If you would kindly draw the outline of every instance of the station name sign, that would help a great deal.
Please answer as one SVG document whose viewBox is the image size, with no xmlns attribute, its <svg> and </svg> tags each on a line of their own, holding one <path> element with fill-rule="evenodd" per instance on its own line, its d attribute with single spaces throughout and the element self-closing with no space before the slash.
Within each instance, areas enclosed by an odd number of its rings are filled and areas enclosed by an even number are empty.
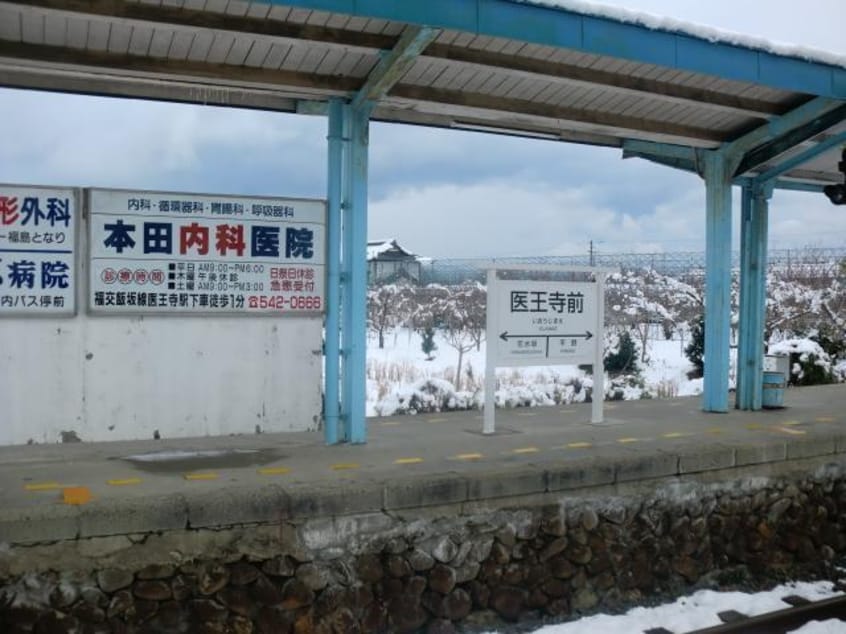
<svg viewBox="0 0 846 634">
<path fill-rule="evenodd" d="M 595 283 L 579 282 L 508 281 L 501 280 L 496 283 L 497 318 L 494 348 L 497 362 L 502 365 L 556 365 L 593 363 L 595 351 L 593 337 L 602 336 L 597 324 L 597 296 Z"/>
</svg>

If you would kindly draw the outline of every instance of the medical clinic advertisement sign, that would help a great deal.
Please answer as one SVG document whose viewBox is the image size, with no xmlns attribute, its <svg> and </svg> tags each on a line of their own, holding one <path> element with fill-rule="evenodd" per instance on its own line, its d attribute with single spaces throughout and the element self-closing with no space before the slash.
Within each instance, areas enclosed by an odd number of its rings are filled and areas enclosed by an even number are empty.
<svg viewBox="0 0 846 634">
<path fill-rule="evenodd" d="M 325 203 L 321 200 L 253 198 L 176 193 L 88 190 L 90 240 L 90 278 L 89 305 L 92 312 L 127 313 L 304 314 L 324 311 L 325 245 Z"/>
<path fill-rule="evenodd" d="M 75 314 L 75 239 L 77 215 L 75 190 L 0 184 L 0 316 L 38 315 L 49 316 Z"/>
</svg>

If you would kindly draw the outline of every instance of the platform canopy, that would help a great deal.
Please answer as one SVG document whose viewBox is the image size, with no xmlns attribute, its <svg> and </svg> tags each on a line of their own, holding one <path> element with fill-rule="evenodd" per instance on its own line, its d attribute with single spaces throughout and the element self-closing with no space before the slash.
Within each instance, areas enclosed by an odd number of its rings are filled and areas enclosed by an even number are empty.
<svg viewBox="0 0 846 634">
<path fill-rule="evenodd" d="M 368 125 L 371 120 L 480 131 L 620 148 L 624 157 L 638 157 L 703 175 L 706 187 L 706 367 L 703 410 L 727 411 L 731 293 L 732 184 L 743 186 L 741 237 L 742 262 L 738 407 L 759 409 L 765 277 L 767 202 L 775 187 L 815 191 L 844 182 L 838 164 L 846 138 L 846 58 L 713 31 L 573 0 L 294 0 L 253 2 L 234 0 L 0 0 L 0 86 L 252 108 L 329 116 L 329 293 L 327 313 L 326 429 L 334 427 L 336 355 L 343 358 L 340 415 L 347 439 L 362 441 L 364 415 L 367 164 Z M 333 214 L 344 215 L 338 226 L 344 240 L 333 240 Z M 344 332 L 340 351 L 330 339 L 336 329 Z M 333 274 L 335 250 L 345 258 Z"/>
<path fill-rule="evenodd" d="M 818 96 L 832 103 L 795 131 L 769 134 L 740 168 L 740 174 L 753 175 L 772 169 L 828 139 L 831 150 L 788 168 L 782 179 L 818 185 L 841 182 L 837 169 L 839 147 L 829 139 L 845 135 L 844 106 L 833 101 L 846 99 L 846 69 L 836 57 L 774 47 L 752 40 L 719 41 L 716 34 L 690 27 L 650 28 L 625 12 L 592 15 L 538 3 L 495 0 L 307 0 L 276 2 L 245 2 L 237 0 L 30 0 L 23 2 L 0 2 L 0 84 L 7 86 L 311 113 L 315 104 L 333 96 L 374 100 L 373 120 L 481 130 L 625 148 L 628 155 L 650 156 L 639 140 L 695 148 L 717 148 L 791 112 Z M 687 167 L 688 156 L 674 156 L 671 162 Z"/>
</svg>

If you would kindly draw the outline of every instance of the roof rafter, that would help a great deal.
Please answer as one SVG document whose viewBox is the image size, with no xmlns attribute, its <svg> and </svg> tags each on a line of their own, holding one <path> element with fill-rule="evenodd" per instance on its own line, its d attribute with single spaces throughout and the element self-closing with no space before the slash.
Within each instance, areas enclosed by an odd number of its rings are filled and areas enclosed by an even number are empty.
<svg viewBox="0 0 846 634">
<path fill-rule="evenodd" d="M 592 125 L 679 138 L 697 142 L 696 145 L 715 145 L 728 140 L 725 134 L 714 130 L 599 111 L 582 109 L 477 93 L 471 93 L 454 90 L 431 88 L 405 84 L 399 84 L 391 91 L 391 96 L 415 101 L 432 102 L 476 109 L 514 113 L 551 119 L 560 119 Z"/>
<path fill-rule="evenodd" d="M 223 32 L 247 34 L 290 40 L 302 40 L 319 42 L 328 46 L 363 49 L 368 51 L 391 49 L 398 39 L 394 36 L 322 26 L 287 22 L 168 6 L 118 0 L 2 0 L 9 4 L 18 4 L 71 15 L 122 19 L 135 23 L 145 23 L 195 29 L 206 29 Z"/>
<path fill-rule="evenodd" d="M 700 88 L 575 65 L 475 49 L 469 49 L 435 43 L 426 49 L 423 56 L 483 67 L 501 68 L 524 76 L 587 86 L 610 88 L 623 93 L 689 105 L 693 105 L 765 119 L 783 114 L 791 108 L 779 104 L 723 93 L 705 88 Z"/>
<path fill-rule="evenodd" d="M 221 80 L 243 85 L 248 84 L 265 84 L 272 89 L 288 86 L 310 90 L 329 95 L 346 95 L 360 89 L 361 79 L 284 70 L 273 70 L 231 65 L 147 57 L 126 54 L 11 42 L 0 40 L 0 58 L 4 57 L 39 62 L 77 65 L 94 69 L 148 73 L 165 72 L 181 79 L 192 78 L 211 80 Z"/>
</svg>

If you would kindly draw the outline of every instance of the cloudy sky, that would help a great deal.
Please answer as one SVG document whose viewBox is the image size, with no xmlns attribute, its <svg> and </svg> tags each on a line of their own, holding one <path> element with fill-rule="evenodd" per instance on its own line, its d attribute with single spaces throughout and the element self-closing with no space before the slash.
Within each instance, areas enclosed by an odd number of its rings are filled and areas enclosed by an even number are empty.
<svg viewBox="0 0 846 634">
<path fill-rule="evenodd" d="M 585 254 L 592 239 L 601 252 L 699 250 L 704 247 L 704 186 L 699 178 L 636 160 L 622 161 L 618 150 L 377 123 L 372 125 L 369 230 L 370 238 L 395 238 L 413 252 L 432 257 L 471 257 Z M 325 118 L 0 89 L 0 182 L 267 195 L 323 197 L 325 190 Z M 846 1 L 836 0 L 606 0 L 607 4 L 846 55 Z M 846 208 L 832 207 L 822 195 L 776 192 L 771 204 L 770 247 L 846 246 Z"/>
</svg>

